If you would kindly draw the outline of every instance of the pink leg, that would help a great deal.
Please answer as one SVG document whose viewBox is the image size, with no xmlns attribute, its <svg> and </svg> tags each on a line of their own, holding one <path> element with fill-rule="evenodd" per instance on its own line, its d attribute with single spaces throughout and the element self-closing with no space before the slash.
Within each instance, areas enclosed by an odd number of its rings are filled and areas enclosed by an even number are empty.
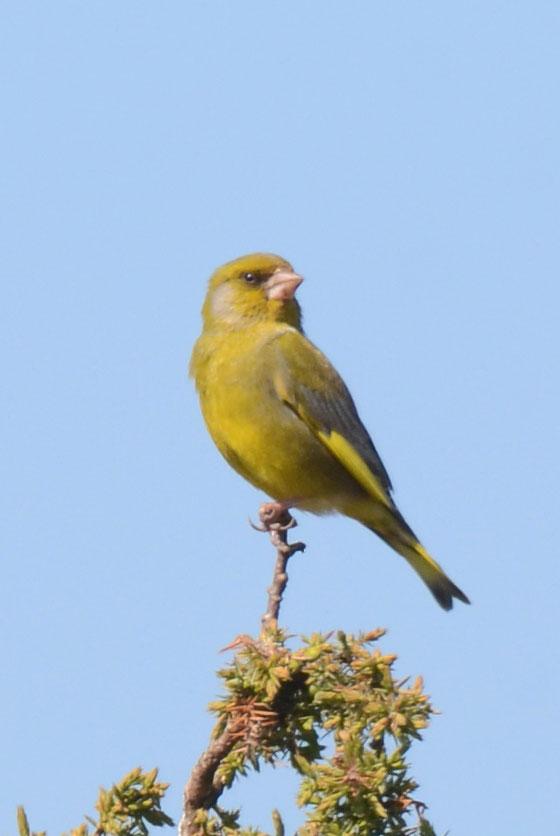
<svg viewBox="0 0 560 836">
<path fill-rule="evenodd" d="M 288 524 L 290 519 L 289 509 L 293 503 L 287 501 L 274 501 L 263 503 L 259 509 L 259 516 L 261 523 L 265 529 L 269 529 L 273 525 L 277 524 L 284 525 Z"/>
</svg>

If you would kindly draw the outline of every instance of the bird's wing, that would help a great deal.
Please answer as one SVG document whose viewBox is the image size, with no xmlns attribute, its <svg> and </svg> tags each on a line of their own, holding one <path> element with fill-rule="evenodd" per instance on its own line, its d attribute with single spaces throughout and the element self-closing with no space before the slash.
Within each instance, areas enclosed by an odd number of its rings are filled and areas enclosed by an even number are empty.
<svg viewBox="0 0 560 836">
<path fill-rule="evenodd" d="M 274 340 L 275 357 L 273 383 L 277 395 L 308 427 L 330 452 L 374 499 L 389 507 L 394 508 L 390 495 L 392 488 L 389 476 L 358 413 L 349 391 L 341 377 L 323 354 L 299 331 L 289 330 Z"/>
</svg>

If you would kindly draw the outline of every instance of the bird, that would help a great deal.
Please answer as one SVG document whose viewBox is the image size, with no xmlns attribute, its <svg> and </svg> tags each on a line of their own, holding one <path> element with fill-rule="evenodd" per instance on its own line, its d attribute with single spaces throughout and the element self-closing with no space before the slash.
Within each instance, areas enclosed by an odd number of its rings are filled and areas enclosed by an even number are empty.
<svg viewBox="0 0 560 836">
<path fill-rule="evenodd" d="M 192 350 L 189 371 L 198 392 L 201 409 L 209 434 L 226 461 L 243 477 L 273 500 L 268 507 L 269 516 L 279 515 L 292 507 L 317 514 L 340 513 L 366 526 L 409 562 L 444 610 L 452 609 L 454 598 L 468 605 L 469 599 L 425 549 L 395 504 L 391 479 L 360 417 L 347 385 L 324 354 L 308 338 L 303 330 L 301 307 L 294 295 L 304 279 L 287 260 L 275 254 L 257 252 L 237 258 L 216 269 L 210 278 L 202 311 L 203 329 Z"/>
</svg>

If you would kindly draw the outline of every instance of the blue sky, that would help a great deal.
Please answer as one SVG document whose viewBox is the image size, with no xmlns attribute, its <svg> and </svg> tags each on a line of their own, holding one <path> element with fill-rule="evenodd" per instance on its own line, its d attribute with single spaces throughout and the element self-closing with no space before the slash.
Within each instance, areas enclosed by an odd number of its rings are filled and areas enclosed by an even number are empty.
<svg viewBox="0 0 560 836">
<path fill-rule="evenodd" d="M 560 124 L 558 106 L 560 13 L 557 2 L 382 2 L 72 2 L 3 4 L 0 29 L 2 303 L 0 313 L 3 457 L 1 499 L 0 734 L 3 764 L 1 832 L 15 833 L 15 805 L 25 803 L 34 829 L 67 830 L 91 809 L 97 790 L 137 764 L 158 767 L 172 785 L 166 809 L 178 818 L 182 785 L 210 730 L 205 704 L 217 694 L 218 650 L 240 633 L 257 631 L 271 569 L 270 547 L 246 525 L 262 498 L 222 462 L 206 434 L 186 371 L 208 274 L 223 261 L 257 249 L 280 252 L 307 278 L 299 293 L 308 333 L 343 373 L 395 484 L 397 501 L 414 529 L 474 603 L 442 613 L 410 569 L 371 534 L 348 520 L 300 515 L 299 535 L 309 544 L 305 557 L 295 558 L 282 619 L 292 631 L 389 628 L 382 647 L 399 654 L 398 673 L 422 676 L 441 714 L 410 756 L 438 833 L 519 836 L 549 832 L 558 785 L 558 463 L 560 450 L 558 372 Z M 228 800 L 243 805 L 244 821 L 267 828 L 270 807 L 279 806 L 295 827 L 289 771 L 282 769 L 239 784 Z"/>
</svg>

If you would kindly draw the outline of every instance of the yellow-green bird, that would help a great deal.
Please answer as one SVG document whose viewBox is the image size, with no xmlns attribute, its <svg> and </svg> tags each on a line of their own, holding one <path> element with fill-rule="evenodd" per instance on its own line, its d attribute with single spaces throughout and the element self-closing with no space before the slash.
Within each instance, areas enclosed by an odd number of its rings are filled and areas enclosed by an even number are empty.
<svg viewBox="0 0 560 836">
<path fill-rule="evenodd" d="M 337 512 L 357 520 L 379 536 L 410 563 L 445 610 L 451 609 L 454 597 L 468 604 L 469 600 L 428 553 L 403 518 L 391 496 L 392 486 L 387 472 L 360 417 L 345 383 L 326 357 L 307 338 L 302 330 L 300 306 L 294 297 L 302 279 L 285 259 L 273 254 L 254 253 L 225 264 L 212 274 L 203 308 L 203 330 L 194 347 L 190 365 L 208 430 L 221 453 L 235 470 L 278 503 L 279 508 L 295 507 L 320 514 Z"/>
</svg>

